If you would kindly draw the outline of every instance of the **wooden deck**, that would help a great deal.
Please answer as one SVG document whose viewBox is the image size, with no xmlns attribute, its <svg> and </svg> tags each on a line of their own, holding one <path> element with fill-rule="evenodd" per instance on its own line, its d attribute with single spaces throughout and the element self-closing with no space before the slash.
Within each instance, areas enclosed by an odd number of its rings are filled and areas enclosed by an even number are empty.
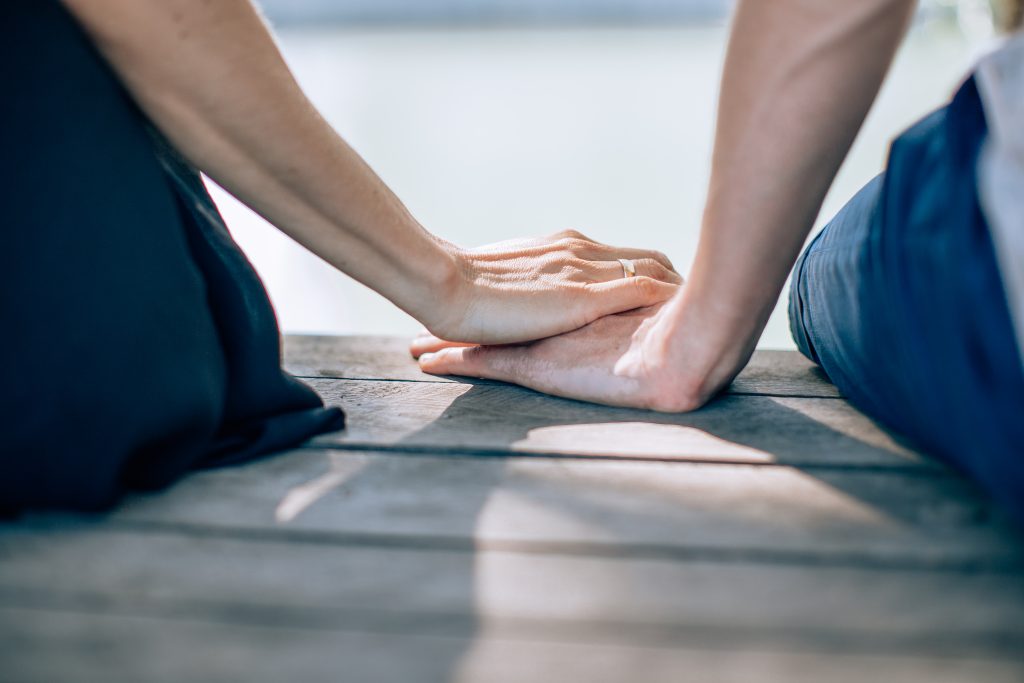
<svg viewBox="0 0 1024 683">
<path fill-rule="evenodd" d="M 296 337 L 286 340 L 287 366 L 348 412 L 351 427 L 289 453 L 244 466 L 193 475 L 165 493 L 134 497 L 102 519 L 38 514 L 0 526 L 0 681 L 135 681 L 574 682 L 858 682 L 1024 681 L 1024 541 L 968 482 L 898 443 L 847 404 L 813 367 L 793 352 L 760 352 L 726 395 L 695 414 L 674 416 L 576 403 L 493 382 L 448 380 L 420 374 L 397 339 Z"/>
</svg>

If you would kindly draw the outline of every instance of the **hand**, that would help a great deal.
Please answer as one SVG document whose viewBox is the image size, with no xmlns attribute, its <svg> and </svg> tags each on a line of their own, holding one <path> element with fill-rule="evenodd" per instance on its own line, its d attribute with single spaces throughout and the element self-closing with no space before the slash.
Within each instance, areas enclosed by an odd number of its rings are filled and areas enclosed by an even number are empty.
<svg viewBox="0 0 1024 683">
<path fill-rule="evenodd" d="M 451 297 L 436 297 L 437 310 L 423 320 L 437 337 L 460 342 L 502 344 L 533 340 L 577 329 L 603 316 L 663 302 L 674 294 L 682 280 L 666 256 L 655 251 L 613 247 L 596 242 L 571 229 L 545 238 L 512 240 L 473 250 L 454 250 L 459 264 L 460 280 Z M 625 278 L 620 258 L 633 260 L 636 270 L 636 277 Z"/>
<path fill-rule="evenodd" d="M 714 392 L 700 387 L 702 383 L 689 376 L 683 363 L 675 362 L 664 336 L 670 331 L 665 319 L 668 306 L 658 305 L 601 318 L 578 330 L 524 345 L 478 346 L 452 343 L 424 333 L 412 342 L 411 351 L 418 358 L 421 369 L 427 373 L 463 375 L 508 381 L 550 394 L 613 405 L 653 409 L 666 412 L 681 412 L 699 408 Z"/>
</svg>

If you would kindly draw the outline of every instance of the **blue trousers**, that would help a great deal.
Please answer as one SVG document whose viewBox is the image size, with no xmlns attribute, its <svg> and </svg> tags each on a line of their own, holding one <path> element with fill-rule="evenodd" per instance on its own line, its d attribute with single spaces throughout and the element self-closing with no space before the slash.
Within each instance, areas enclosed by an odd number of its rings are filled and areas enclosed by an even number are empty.
<svg viewBox="0 0 1024 683">
<path fill-rule="evenodd" d="M 977 199 L 976 164 L 988 130 L 975 83 L 971 78 L 960 88 L 949 105 L 929 115 L 893 142 L 885 171 L 865 186 L 809 245 L 796 263 L 790 297 L 790 324 L 795 341 L 804 354 L 820 365 L 841 391 L 865 413 L 928 452 L 968 474 L 1020 520 L 1024 520 L 1024 373 L 988 229 Z"/>
</svg>

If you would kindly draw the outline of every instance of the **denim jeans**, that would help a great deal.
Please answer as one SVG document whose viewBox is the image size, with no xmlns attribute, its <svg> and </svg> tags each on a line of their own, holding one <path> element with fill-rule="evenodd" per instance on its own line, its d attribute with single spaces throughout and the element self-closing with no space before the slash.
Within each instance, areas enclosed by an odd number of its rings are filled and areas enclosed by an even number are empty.
<svg viewBox="0 0 1024 683">
<path fill-rule="evenodd" d="M 1022 521 L 1024 514 L 1024 373 L 989 233 L 977 199 L 976 163 L 987 132 L 983 109 L 972 78 L 961 87 L 949 105 L 929 115 L 893 142 L 885 172 L 867 184 L 815 238 L 796 262 L 790 298 L 790 324 L 795 341 L 804 354 L 820 365 L 841 391 L 862 411 L 926 451 L 967 473 Z"/>
</svg>

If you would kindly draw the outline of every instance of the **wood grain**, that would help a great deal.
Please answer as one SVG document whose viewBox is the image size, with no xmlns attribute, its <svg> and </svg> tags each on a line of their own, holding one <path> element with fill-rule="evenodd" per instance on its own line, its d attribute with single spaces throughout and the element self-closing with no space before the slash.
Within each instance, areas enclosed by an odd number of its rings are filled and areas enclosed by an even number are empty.
<svg viewBox="0 0 1024 683">
<path fill-rule="evenodd" d="M 1024 658 L 1024 584 L 1016 574 L 938 572 L 930 571 L 592 557 L 473 549 L 449 550 L 340 546 L 290 539 L 201 538 L 182 531 L 117 529 L 93 522 L 55 527 L 35 525 L 0 535 L 0 605 L 129 613 L 140 610 L 162 617 L 257 623 L 267 620 L 303 627 L 369 631 L 438 631 L 470 637 L 480 627 L 518 638 L 683 646 L 714 637 L 743 647 L 754 640 L 763 647 L 790 649 L 800 646 L 837 651 Z"/>
<path fill-rule="evenodd" d="M 284 364 L 289 371 L 301 377 L 442 382 L 467 381 L 423 374 L 408 353 L 409 339 L 389 336 L 335 336 L 289 335 L 284 338 Z M 840 393 L 819 368 L 796 351 L 758 350 L 728 390 L 732 393 L 835 398 Z M 471 380 L 476 384 L 496 384 L 483 380 Z"/>
<path fill-rule="evenodd" d="M 786 681 L 1024 681 L 1024 540 L 991 503 L 954 472 L 903 444 L 855 410 L 814 366 L 793 352 L 758 352 L 724 397 L 687 416 L 616 409 L 554 398 L 502 383 L 430 377 L 419 372 L 399 338 L 287 337 L 286 366 L 349 415 L 349 427 L 293 451 L 241 466 L 196 473 L 165 492 L 132 495 L 117 510 L 95 517 L 38 512 L 0 525 L 0 681 L 396 681 L 476 683 L 515 681 Z"/>
<path fill-rule="evenodd" d="M 359 683 L 393 683 L 400 680 L 421 683 L 562 683 L 566 681 L 672 683 L 695 679 L 705 683 L 862 683 L 866 681 L 899 681 L 903 683 L 1019 683 L 1024 671 L 1019 661 L 993 658 L 925 657 L 895 654 L 875 655 L 804 650 L 782 651 L 708 643 L 689 647 L 539 641 L 528 638 L 510 638 L 481 629 L 472 638 L 427 630 L 415 635 L 301 628 L 271 624 L 255 625 L 204 621 L 154 619 L 147 614 L 125 615 L 0 608 L 4 637 L 0 642 L 0 655 L 8 680 L 149 683 L 233 683 L 241 680 L 250 683 L 320 683 L 326 680 Z"/>
<path fill-rule="evenodd" d="M 906 448 L 843 400 L 756 396 L 724 396 L 689 414 L 668 414 L 609 407 L 551 397 L 515 386 L 315 379 L 307 381 L 328 403 L 341 406 L 349 413 L 348 430 L 317 438 L 317 445 L 492 454 L 512 452 L 552 453 L 597 457 L 811 465 L 938 468 L 938 464 Z"/>
<path fill-rule="evenodd" d="M 198 529 L 253 531 L 347 543 L 387 543 L 458 549 L 472 547 L 615 556 L 686 558 L 820 565 L 889 566 L 1024 571 L 1024 560 L 1018 534 L 996 519 L 989 503 L 958 478 L 926 474 L 780 467 L 533 458 L 483 458 L 304 450 L 243 466 L 197 474 L 178 485 L 169 495 L 139 495 L 126 502 L 108 521 L 191 525 Z"/>
</svg>

